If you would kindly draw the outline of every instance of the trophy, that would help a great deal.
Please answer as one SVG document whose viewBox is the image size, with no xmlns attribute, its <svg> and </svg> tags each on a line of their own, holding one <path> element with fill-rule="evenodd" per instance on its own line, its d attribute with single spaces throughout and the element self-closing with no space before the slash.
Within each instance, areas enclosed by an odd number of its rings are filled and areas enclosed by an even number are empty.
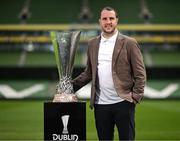
<svg viewBox="0 0 180 141">
<path fill-rule="evenodd" d="M 76 102 L 78 101 L 77 97 L 74 93 L 72 84 L 71 83 L 71 79 L 73 67 L 74 62 L 75 54 L 78 44 L 80 37 L 80 31 L 64 32 L 57 32 L 54 31 L 50 32 L 52 42 L 54 49 L 55 57 L 58 70 L 59 78 L 59 82 L 57 86 L 56 87 L 56 93 L 54 97 L 53 102 Z"/>
</svg>

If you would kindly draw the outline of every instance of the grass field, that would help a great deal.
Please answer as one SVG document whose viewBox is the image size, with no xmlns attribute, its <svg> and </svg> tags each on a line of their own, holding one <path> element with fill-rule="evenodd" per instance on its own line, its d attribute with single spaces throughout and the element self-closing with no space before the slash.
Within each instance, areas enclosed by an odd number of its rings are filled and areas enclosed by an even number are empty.
<svg viewBox="0 0 180 141">
<path fill-rule="evenodd" d="M 144 100 L 141 104 L 137 106 L 136 111 L 136 140 L 180 140 L 180 101 L 176 100 L 163 100 L 165 101 L 159 100 L 152 101 L 148 100 Z M 0 100 L 0 140 L 43 140 L 43 105 L 44 101 L 6 101 Z M 89 110 L 89 102 L 87 102 L 87 140 L 97 140 L 97 136 L 96 131 L 94 124 L 94 119 L 93 110 Z M 115 139 L 118 139 L 116 131 L 115 133 Z"/>
</svg>

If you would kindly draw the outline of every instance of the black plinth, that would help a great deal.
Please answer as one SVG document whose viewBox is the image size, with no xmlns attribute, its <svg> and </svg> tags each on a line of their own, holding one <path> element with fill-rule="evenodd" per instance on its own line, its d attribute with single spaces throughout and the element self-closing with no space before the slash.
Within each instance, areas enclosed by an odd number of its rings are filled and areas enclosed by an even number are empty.
<svg viewBox="0 0 180 141">
<path fill-rule="evenodd" d="M 50 103 L 44 103 L 44 140 L 64 140 L 69 141 L 86 140 L 86 103 L 84 102 L 63 103 L 52 103 L 48 102 Z"/>
</svg>

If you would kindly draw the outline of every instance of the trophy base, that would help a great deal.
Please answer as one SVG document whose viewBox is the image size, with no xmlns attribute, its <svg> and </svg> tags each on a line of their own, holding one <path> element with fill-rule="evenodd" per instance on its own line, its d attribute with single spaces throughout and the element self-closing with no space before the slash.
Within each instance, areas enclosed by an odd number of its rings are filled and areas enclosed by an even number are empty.
<svg viewBox="0 0 180 141">
<path fill-rule="evenodd" d="M 86 141 L 86 102 L 75 102 L 63 103 L 59 103 L 45 102 L 44 105 L 44 141 Z M 65 128 L 64 126 L 62 117 L 64 117 L 65 116 L 69 116 L 69 120 L 67 121 L 67 125 Z"/>
<path fill-rule="evenodd" d="M 53 102 L 78 102 L 78 99 L 76 95 L 74 94 L 56 94 L 54 97 Z"/>
</svg>

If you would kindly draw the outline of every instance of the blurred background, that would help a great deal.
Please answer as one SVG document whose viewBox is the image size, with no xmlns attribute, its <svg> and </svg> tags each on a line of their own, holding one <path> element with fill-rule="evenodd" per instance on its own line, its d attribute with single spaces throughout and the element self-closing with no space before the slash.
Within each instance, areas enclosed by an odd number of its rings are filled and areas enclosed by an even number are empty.
<svg viewBox="0 0 180 141">
<path fill-rule="evenodd" d="M 58 81 L 58 74 L 52 45 L 49 34 L 50 31 L 68 31 L 81 30 L 81 35 L 79 45 L 75 59 L 73 74 L 73 78 L 82 72 L 86 63 L 87 41 L 101 32 L 98 23 L 99 13 L 102 8 L 106 6 L 111 6 L 117 10 L 119 17 L 119 23 L 118 28 L 120 32 L 136 39 L 140 45 L 146 67 L 147 75 L 147 81 L 145 89 L 144 100 L 140 105 L 137 105 L 136 120 L 136 140 L 180 140 L 180 83 L 180 8 L 180 0 L 134 0 L 103 0 L 99 1 L 95 0 L 18 0 L 14 1 L 10 0 L 0 0 L 0 140 L 43 140 L 43 103 L 52 100 Z M 87 101 L 87 140 L 97 140 L 97 136 L 94 123 L 93 111 L 89 109 L 89 105 L 90 85 L 88 85 L 77 92 L 78 97 L 83 101 Z M 118 139 L 116 132 L 115 139 Z"/>
</svg>

